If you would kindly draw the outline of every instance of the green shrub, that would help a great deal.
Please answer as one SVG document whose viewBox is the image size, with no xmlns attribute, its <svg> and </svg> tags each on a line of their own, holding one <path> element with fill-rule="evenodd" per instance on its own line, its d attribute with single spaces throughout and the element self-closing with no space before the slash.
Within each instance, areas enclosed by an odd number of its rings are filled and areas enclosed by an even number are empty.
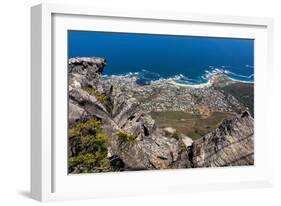
<svg viewBox="0 0 281 206">
<path fill-rule="evenodd" d="M 94 119 L 89 119 L 85 124 L 85 128 L 93 128 L 100 129 L 102 125 L 102 122 L 98 120 Z"/>
<path fill-rule="evenodd" d="M 79 123 L 75 125 L 76 126 L 70 129 L 69 130 L 69 136 L 71 137 L 75 136 L 79 136 L 81 134 L 81 130 L 84 128 L 84 124 L 83 123 Z"/>
<path fill-rule="evenodd" d="M 93 153 L 84 153 L 86 154 L 81 153 L 76 156 L 72 157 L 69 158 L 68 163 L 69 161 L 69 166 L 70 172 L 78 173 L 82 173 L 101 172 L 105 172 L 110 171 L 110 160 L 106 157 L 107 153 L 108 152 L 97 152 Z"/>
<path fill-rule="evenodd" d="M 105 150 L 107 147 L 108 138 L 106 134 L 99 132 L 94 135 L 88 135 L 82 136 L 80 137 L 81 141 L 81 148 L 92 148 L 92 150 L 96 150 L 98 151 Z"/>
<path fill-rule="evenodd" d="M 106 96 L 102 94 L 98 91 L 93 88 L 88 86 L 89 87 L 85 87 L 87 88 L 85 89 L 89 95 L 94 96 L 95 96 L 97 100 L 101 103 L 105 103 L 107 102 L 107 98 Z"/>
<path fill-rule="evenodd" d="M 128 133 L 121 131 L 117 132 L 116 134 L 121 142 L 123 143 L 127 142 L 131 144 L 133 144 L 137 143 L 137 141 L 134 137 L 134 136 Z"/>
<path fill-rule="evenodd" d="M 69 158 L 69 166 L 72 167 L 77 166 L 79 164 L 84 164 L 82 163 L 89 164 L 94 164 L 95 162 L 94 154 L 90 153 L 85 153 L 87 154 L 80 154 L 76 156 L 72 157 Z"/>
<path fill-rule="evenodd" d="M 84 129 L 91 129 L 100 130 L 102 125 L 101 121 L 93 119 L 90 119 L 84 123 L 77 123 L 74 127 L 69 130 L 69 135 L 70 137 L 75 136 L 83 135 L 81 133 L 81 131 Z"/>
<path fill-rule="evenodd" d="M 102 147 L 106 144 L 108 143 L 108 136 L 104 133 L 98 132 L 100 133 L 97 133 L 95 137 L 94 144 L 98 146 L 98 147 Z"/>
<path fill-rule="evenodd" d="M 90 119 L 84 123 L 77 123 L 74 127 L 69 130 L 69 136 L 74 138 L 71 138 L 72 143 L 69 146 L 69 150 L 74 149 L 75 152 L 69 154 L 72 155 L 68 159 L 68 169 L 70 173 L 82 173 L 101 172 L 105 172 L 111 170 L 109 157 L 107 157 L 108 151 L 108 137 L 102 130 L 102 122 L 94 119 Z M 90 133 L 90 129 L 95 131 Z"/>
</svg>

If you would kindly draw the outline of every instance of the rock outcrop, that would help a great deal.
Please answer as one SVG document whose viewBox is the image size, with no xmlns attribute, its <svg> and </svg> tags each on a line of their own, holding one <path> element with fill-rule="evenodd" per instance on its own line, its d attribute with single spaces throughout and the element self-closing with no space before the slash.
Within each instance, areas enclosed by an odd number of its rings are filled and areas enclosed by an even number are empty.
<svg viewBox="0 0 281 206">
<path fill-rule="evenodd" d="M 240 165 L 253 165 L 253 119 L 247 111 L 240 116 L 225 120 L 217 129 L 199 139 L 194 141 L 188 137 L 182 134 L 178 134 L 173 128 L 163 129 L 159 128 L 148 112 L 136 96 L 142 95 L 143 88 L 137 87 L 133 80 L 126 86 L 130 88 L 128 92 L 123 92 L 126 85 L 122 82 L 112 79 L 105 78 L 102 74 L 106 61 L 101 58 L 91 57 L 85 58 L 70 58 L 69 63 L 69 129 L 75 127 L 78 123 L 85 122 L 90 119 L 94 119 L 102 122 L 102 130 L 108 136 L 107 147 L 107 156 L 110 161 L 112 171 L 176 168 L 206 167 L 217 166 Z M 74 152 L 75 142 L 75 135 L 70 138 L 69 150 Z M 193 98 L 195 90 L 186 94 Z M 80 171 L 75 169 L 69 173 Z M 75 152 L 69 154 L 75 156 Z"/>
<path fill-rule="evenodd" d="M 225 166 L 248 165 L 254 165 L 254 126 L 253 119 L 248 112 L 245 112 L 239 116 L 230 119 L 226 119 L 215 129 L 210 133 L 199 139 L 193 143 L 192 150 L 193 150 L 192 154 L 193 156 L 192 161 L 195 167 L 212 167 Z"/>
</svg>

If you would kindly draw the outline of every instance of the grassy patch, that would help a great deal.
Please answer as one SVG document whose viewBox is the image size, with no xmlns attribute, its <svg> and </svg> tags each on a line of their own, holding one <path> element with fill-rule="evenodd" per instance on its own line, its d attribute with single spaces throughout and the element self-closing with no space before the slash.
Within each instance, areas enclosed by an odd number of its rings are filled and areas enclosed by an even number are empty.
<svg viewBox="0 0 281 206">
<path fill-rule="evenodd" d="M 93 88 L 88 86 L 87 88 L 86 86 L 85 92 L 86 90 L 88 94 L 92 96 L 95 96 L 97 100 L 101 103 L 105 103 L 107 102 L 107 98 L 106 96 L 102 94 L 98 91 Z"/>
<path fill-rule="evenodd" d="M 226 118 L 233 116 L 233 114 L 231 113 L 219 112 L 215 112 L 211 113 L 208 117 L 196 114 L 187 113 L 185 112 L 166 111 L 164 112 L 151 112 L 150 114 L 154 120 L 155 120 L 157 125 L 162 128 L 169 127 L 175 128 L 179 133 L 182 133 L 192 138 L 192 139 L 196 139 L 201 137 L 209 132 L 213 129 L 215 128 Z"/>
<path fill-rule="evenodd" d="M 129 142 L 127 143 L 133 144 L 137 143 L 137 141 L 134 136 L 128 133 L 121 131 L 117 132 L 116 134 L 118 137 L 121 143 L 124 143 Z"/>
</svg>

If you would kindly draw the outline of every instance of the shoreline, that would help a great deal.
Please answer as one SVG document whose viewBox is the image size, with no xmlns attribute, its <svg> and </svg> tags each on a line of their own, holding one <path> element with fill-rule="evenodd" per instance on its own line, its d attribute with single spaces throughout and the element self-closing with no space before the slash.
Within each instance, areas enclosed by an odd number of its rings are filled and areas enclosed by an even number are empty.
<svg viewBox="0 0 281 206">
<path fill-rule="evenodd" d="M 188 84 L 178 83 L 174 81 L 171 81 L 170 83 L 176 86 L 185 87 L 200 88 L 208 87 L 212 86 L 212 84 L 209 79 L 208 82 L 204 83 L 192 84 Z"/>
<path fill-rule="evenodd" d="M 199 88 L 203 88 L 212 86 L 214 83 L 211 82 L 209 78 L 208 82 L 204 83 L 192 84 L 188 84 L 178 83 L 174 81 L 170 82 L 173 84 L 177 86 L 186 87 Z M 231 78 L 228 76 L 230 84 L 231 83 L 241 83 L 250 84 L 254 84 L 254 82 L 239 80 Z"/>
<path fill-rule="evenodd" d="M 137 84 L 141 86 L 151 85 L 155 84 L 168 83 L 175 86 L 180 87 L 202 88 L 206 88 L 211 87 L 215 82 L 211 79 L 213 78 L 219 77 L 223 74 L 214 74 L 210 76 L 209 77 L 207 82 L 198 83 L 194 84 L 183 83 L 179 83 L 173 78 L 172 77 L 164 79 L 152 80 L 147 84 L 140 84 L 136 82 L 136 81 L 141 78 L 138 78 L 138 76 L 133 74 L 131 75 L 127 75 L 106 75 L 104 76 L 108 79 L 114 78 L 125 79 L 131 79 L 137 83 L 135 84 Z M 225 74 L 226 81 L 229 83 L 237 83 L 254 84 L 254 81 L 250 81 L 240 80 L 232 78 Z M 221 81 L 218 78 L 217 82 Z"/>
<path fill-rule="evenodd" d="M 229 77 L 230 80 L 236 82 L 241 83 L 254 84 L 254 81 L 251 81 L 239 80 Z"/>
</svg>

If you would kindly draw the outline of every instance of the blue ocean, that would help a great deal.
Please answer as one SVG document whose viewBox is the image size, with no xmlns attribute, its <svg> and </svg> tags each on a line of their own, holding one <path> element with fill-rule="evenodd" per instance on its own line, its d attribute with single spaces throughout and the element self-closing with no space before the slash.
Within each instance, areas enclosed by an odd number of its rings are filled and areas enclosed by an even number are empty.
<svg viewBox="0 0 281 206">
<path fill-rule="evenodd" d="M 219 73 L 226 73 L 230 78 L 241 81 L 254 82 L 254 40 L 250 39 L 221 38 L 207 37 L 183 36 L 165 35 L 121 33 L 86 31 L 68 31 L 68 57 L 93 57 L 102 57 L 106 59 L 107 64 L 104 70 L 104 74 L 108 76 L 115 75 L 132 75 L 138 77 L 138 82 L 142 84 L 148 84 L 152 81 L 162 79 L 173 79 L 177 82 L 183 84 L 198 84 L 207 82 L 210 74 Z"/>
</svg>

